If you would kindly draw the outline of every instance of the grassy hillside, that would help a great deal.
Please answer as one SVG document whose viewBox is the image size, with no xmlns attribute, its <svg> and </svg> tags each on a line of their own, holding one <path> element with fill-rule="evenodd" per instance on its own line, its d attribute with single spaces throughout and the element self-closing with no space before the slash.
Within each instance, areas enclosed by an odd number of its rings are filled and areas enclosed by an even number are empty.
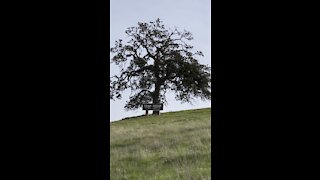
<svg viewBox="0 0 320 180">
<path fill-rule="evenodd" d="M 110 180 L 123 179 L 137 179 L 141 180 L 164 179 L 211 179 L 211 108 L 206 109 L 192 110 L 164 113 L 159 116 L 138 117 L 120 121 L 114 122 L 110 124 L 111 135 L 110 140 Z"/>
</svg>

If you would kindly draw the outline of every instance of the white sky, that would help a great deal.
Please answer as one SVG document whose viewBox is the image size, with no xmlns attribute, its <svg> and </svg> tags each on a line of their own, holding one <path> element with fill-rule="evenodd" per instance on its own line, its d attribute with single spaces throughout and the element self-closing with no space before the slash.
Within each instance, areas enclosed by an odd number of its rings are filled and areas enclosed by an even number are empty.
<svg viewBox="0 0 320 180">
<path fill-rule="evenodd" d="M 125 30 L 129 27 L 136 26 L 138 22 L 146 22 L 155 21 L 158 17 L 164 23 L 166 27 L 172 29 L 176 27 L 180 30 L 186 30 L 192 32 L 194 39 L 188 43 L 193 45 L 195 50 L 203 51 L 204 57 L 198 57 L 200 63 L 208 65 L 211 67 L 211 0 L 110 0 L 110 47 L 113 47 L 115 40 L 122 39 L 126 42 Z M 129 98 L 130 90 L 123 92 L 123 99 L 114 101 L 110 99 L 110 121 L 120 120 L 126 117 L 142 115 L 146 112 L 141 109 L 130 111 L 125 111 L 124 108 L 126 102 Z M 168 94 L 167 96 L 168 106 L 164 106 L 163 112 L 175 111 L 189 109 L 195 109 L 207 107 L 211 107 L 211 101 L 201 101 L 200 99 L 192 105 L 176 101 L 173 94 Z M 119 68 L 113 64 L 110 65 L 110 75 L 119 74 Z"/>
</svg>

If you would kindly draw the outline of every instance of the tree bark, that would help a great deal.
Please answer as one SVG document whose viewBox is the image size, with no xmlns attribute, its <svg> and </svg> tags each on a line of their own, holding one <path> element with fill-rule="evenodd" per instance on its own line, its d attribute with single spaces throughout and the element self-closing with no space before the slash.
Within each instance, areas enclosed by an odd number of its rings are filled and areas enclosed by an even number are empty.
<svg viewBox="0 0 320 180">
<path fill-rule="evenodd" d="M 156 80 L 155 84 L 155 88 L 153 96 L 153 104 L 159 104 L 160 102 L 160 96 L 159 98 L 160 94 L 161 80 L 159 77 L 159 58 L 157 57 L 154 58 L 155 75 Z M 160 111 L 156 111 L 158 110 L 154 111 L 153 110 L 153 115 L 159 115 L 160 113 Z"/>
<path fill-rule="evenodd" d="M 155 85 L 155 90 L 153 96 L 153 104 L 159 104 L 160 102 L 159 98 L 160 94 L 160 88 L 161 84 L 157 83 Z M 153 111 L 153 115 L 159 115 L 160 113 L 160 111 Z"/>
</svg>

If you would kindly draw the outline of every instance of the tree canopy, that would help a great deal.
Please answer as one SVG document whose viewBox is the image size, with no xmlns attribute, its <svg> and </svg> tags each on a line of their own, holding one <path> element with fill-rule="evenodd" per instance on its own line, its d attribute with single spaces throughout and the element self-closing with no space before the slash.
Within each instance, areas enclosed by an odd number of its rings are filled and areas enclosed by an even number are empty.
<svg viewBox="0 0 320 180">
<path fill-rule="evenodd" d="M 166 29 L 161 20 L 156 18 L 156 21 L 147 23 L 139 22 L 138 26 L 128 28 L 125 32 L 130 39 L 126 44 L 120 39 L 115 41 L 115 45 L 109 50 L 113 55 L 110 63 L 114 63 L 120 67 L 120 74 L 110 78 L 110 99 L 121 99 L 121 92 L 129 88 L 132 93 L 125 106 L 126 111 L 136 109 L 147 103 L 159 104 L 160 103 L 166 103 L 166 93 L 169 91 L 174 91 L 176 100 L 183 102 L 190 102 L 195 98 L 199 97 L 203 100 L 207 99 L 211 99 L 211 70 L 208 66 L 200 64 L 196 58 L 204 54 L 200 51 L 194 51 L 192 46 L 187 43 L 193 39 L 192 34 L 185 30 L 181 32 L 177 29 Z"/>
</svg>

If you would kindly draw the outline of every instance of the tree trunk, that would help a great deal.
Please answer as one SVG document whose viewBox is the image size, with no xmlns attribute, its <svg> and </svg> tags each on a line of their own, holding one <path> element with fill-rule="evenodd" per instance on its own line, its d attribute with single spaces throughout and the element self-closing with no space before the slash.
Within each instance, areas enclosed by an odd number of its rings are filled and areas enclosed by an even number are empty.
<svg viewBox="0 0 320 180">
<path fill-rule="evenodd" d="M 153 95 L 153 104 L 159 104 L 160 102 L 160 93 L 161 81 L 159 77 L 159 59 L 157 58 L 155 58 L 154 64 L 155 70 L 155 76 L 156 80 L 155 85 L 155 89 Z M 153 111 L 153 115 L 159 115 L 160 113 L 160 111 Z"/>
<path fill-rule="evenodd" d="M 153 104 L 158 104 L 160 103 L 160 99 L 159 101 L 160 97 L 159 98 L 160 94 L 160 88 L 161 84 L 160 83 L 156 83 L 155 86 L 155 90 L 153 96 Z M 153 115 L 159 115 L 160 113 L 160 111 L 153 111 Z"/>
</svg>

